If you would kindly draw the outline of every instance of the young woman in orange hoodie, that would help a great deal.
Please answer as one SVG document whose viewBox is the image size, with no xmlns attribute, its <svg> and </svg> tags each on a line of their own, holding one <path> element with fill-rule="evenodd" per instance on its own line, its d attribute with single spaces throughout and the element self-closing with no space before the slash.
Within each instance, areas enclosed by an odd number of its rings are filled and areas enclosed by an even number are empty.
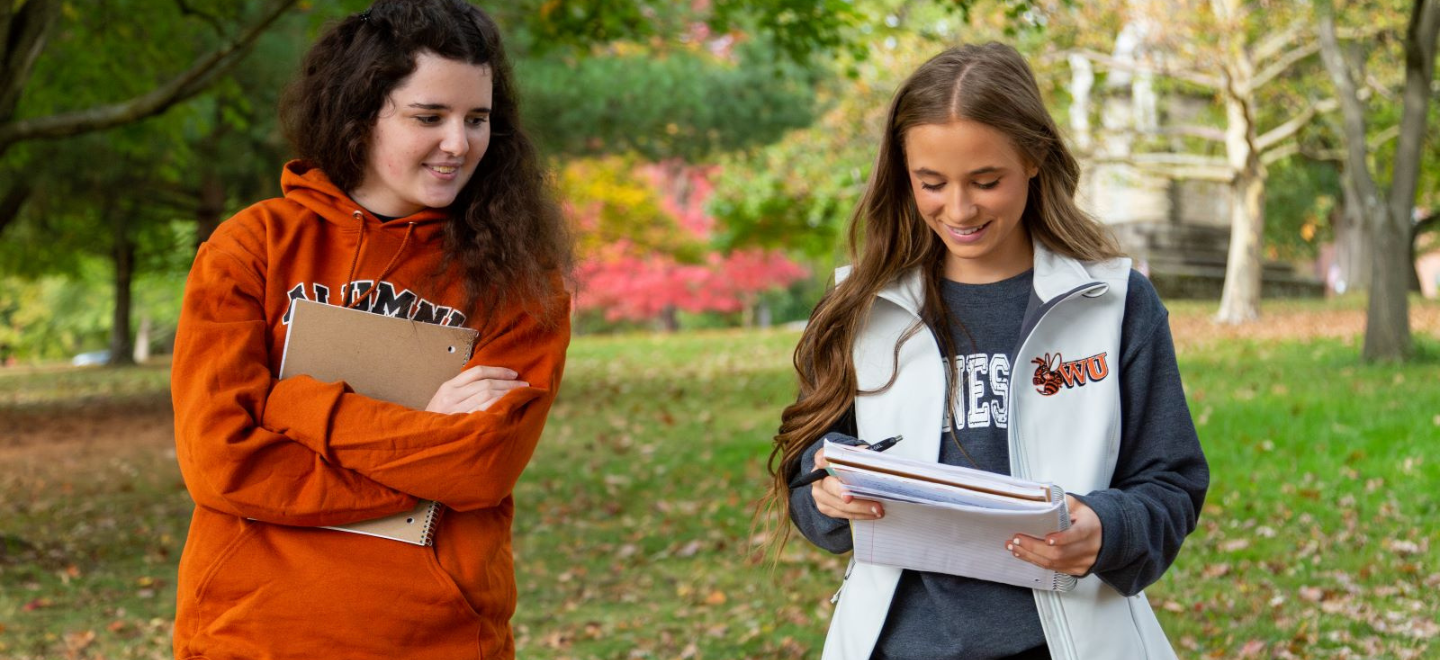
<svg viewBox="0 0 1440 660">
<path fill-rule="evenodd" d="M 196 507 L 179 570 L 175 648 L 176 658 L 511 658 L 515 654 L 509 621 L 517 601 L 510 542 L 512 489 L 534 450 L 560 383 L 568 339 L 570 241 L 533 146 L 519 122 L 514 80 L 494 21 L 464 0 L 382 0 L 333 26 L 311 50 L 282 104 L 283 124 L 300 157 L 282 170 L 283 198 L 262 201 L 229 219 L 201 246 L 190 273 L 176 340 L 173 379 L 178 460 Z M 303 375 L 277 381 L 292 300 L 303 299 L 480 331 L 468 368 L 439 389 L 424 411 L 375 400 Z M 421 499 L 436 500 L 447 507 L 430 547 L 320 528 L 405 512 Z M 373 354 L 380 368 L 405 369 Z"/>
</svg>

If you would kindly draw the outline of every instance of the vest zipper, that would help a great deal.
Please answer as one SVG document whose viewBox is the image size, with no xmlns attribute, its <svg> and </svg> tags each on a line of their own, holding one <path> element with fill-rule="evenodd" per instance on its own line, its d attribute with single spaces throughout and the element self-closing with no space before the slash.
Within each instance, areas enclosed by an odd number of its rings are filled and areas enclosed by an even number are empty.
<svg viewBox="0 0 1440 660">
<path fill-rule="evenodd" d="M 1061 660 L 1071 660 L 1076 657 L 1067 620 L 1063 615 L 1059 593 L 1036 591 L 1036 602 L 1043 628 L 1047 630 L 1046 639 L 1054 657 Z M 1076 293 L 1089 297 L 1095 297 L 1092 292 L 1102 293 L 1110 287 L 1102 283 L 1093 282 L 1059 296 L 1041 308 L 1038 318 L 1033 323 L 1021 323 L 1027 329 L 1016 349 L 1015 358 L 1017 362 L 1023 359 L 1024 348 L 1028 340 L 1050 312 L 1060 305 L 1076 297 Z M 1028 463 L 1020 451 L 1017 434 L 1020 426 L 1015 419 L 1015 403 L 1018 398 L 1013 392 L 1007 401 L 1007 418 L 1010 422 L 1007 438 L 1010 450 L 1011 472 L 1013 476 L 1029 479 Z M 1048 633 L 1052 626 L 1056 634 L 1053 640 Z"/>
</svg>

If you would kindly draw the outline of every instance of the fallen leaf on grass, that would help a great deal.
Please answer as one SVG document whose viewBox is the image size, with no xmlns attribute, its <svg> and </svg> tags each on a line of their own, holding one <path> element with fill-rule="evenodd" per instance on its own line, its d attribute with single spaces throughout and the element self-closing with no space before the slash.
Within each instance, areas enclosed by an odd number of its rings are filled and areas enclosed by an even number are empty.
<svg viewBox="0 0 1440 660">
<path fill-rule="evenodd" d="M 1248 658 L 1259 657 L 1266 648 L 1265 642 L 1258 640 L 1252 639 L 1241 648 L 1239 658 Z"/>
<path fill-rule="evenodd" d="M 1421 545 L 1414 542 L 1403 540 L 1387 540 L 1384 545 L 1390 550 L 1398 554 L 1407 555 L 1420 553 L 1424 550 Z"/>
<path fill-rule="evenodd" d="M 717 590 L 709 593 L 704 602 L 708 605 L 716 606 L 726 604 L 727 598 L 724 592 Z"/>
<path fill-rule="evenodd" d="M 66 635 L 65 640 L 68 653 L 73 657 L 78 657 L 79 652 L 91 645 L 96 640 L 96 633 L 92 630 L 88 630 L 80 633 L 71 633 Z"/>
<path fill-rule="evenodd" d="M 1202 572 L 1203 578 L 1214 578 L 1221 577 L 1229 573 L 1231 566 L 1227 563 L 1220 563 L 1207 566 Z"/>
<path fill-rule="evenodd" d="M 46 598 L 37 598 L 27 603 L 22 607 L 22 611 L 29 612 L 44 608 L 51 607 L 54 603 L 52 599 Z"/>
<path fill-rule="evenodd" d="M 1225 552 L 1235 552 L 1249 547 L 1250 543 L 1249 539 L 1240 538 L 1242 539 L 1234 539 L 1220 544 L 1219 549 Z"/>
</svg>

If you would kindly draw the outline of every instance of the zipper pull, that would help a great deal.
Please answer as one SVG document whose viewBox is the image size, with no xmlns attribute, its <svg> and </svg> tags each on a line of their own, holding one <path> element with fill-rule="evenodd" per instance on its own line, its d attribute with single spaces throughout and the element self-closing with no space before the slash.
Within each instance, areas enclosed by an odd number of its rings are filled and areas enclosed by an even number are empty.
<svg viewBox="0 0 1440 660">
<path fill-rule="evenodd" d="M 838 602 L 847 582 L 851 575 L 855 566 L 856 562 L 852 557 L 847 567 L 842 583 L 830 600 L 831 605 L 838 603 Z"/>
</svg>

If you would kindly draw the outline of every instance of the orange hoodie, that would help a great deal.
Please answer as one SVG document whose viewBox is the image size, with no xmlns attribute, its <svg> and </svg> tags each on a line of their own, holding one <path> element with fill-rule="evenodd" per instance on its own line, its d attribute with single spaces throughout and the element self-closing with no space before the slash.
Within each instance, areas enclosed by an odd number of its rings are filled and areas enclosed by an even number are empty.
<svg viewBox="0 0 1440 660">
<path fill-rule="evenodd" d="M 354 203 L 319 171 L 292 161 L 281 175 L 285 198 L 262 201 L 223 223 L 200 249 L 190 273 L 176 339 L 172 381 L 178 460 L 196 506 L 180 565 L 174 646 L 177 658 L 239 659 L 298 658 L 513 658 L 509 621 L 517 601 L 511 552 L 512 490 L 535 447 L 560 383 L 569 335 L 568 316 L 547 327 L 519 309 L 499 310 L 478 339 L 470 364 L 513 368 L 531 386 L 512 391 L 486 411 L 462 415 L 432 414 L 356 395 L 343 385 L 299 377 L 278 381 L 290 301 L 297 296 L 338 305 L 378 281 L 377 292 L 356 307 L 374 312 L 451 325 L 476 325 L 457 309 L 465 300 L 458 276 L 438 285 L 432 277 L 441 258 L 444 212 L 432 210 L 383 223 Z M 317 528 L 379 517 L 412 508 L 420 497 L 447 505 L 431 547 Z"/>
</svg>

